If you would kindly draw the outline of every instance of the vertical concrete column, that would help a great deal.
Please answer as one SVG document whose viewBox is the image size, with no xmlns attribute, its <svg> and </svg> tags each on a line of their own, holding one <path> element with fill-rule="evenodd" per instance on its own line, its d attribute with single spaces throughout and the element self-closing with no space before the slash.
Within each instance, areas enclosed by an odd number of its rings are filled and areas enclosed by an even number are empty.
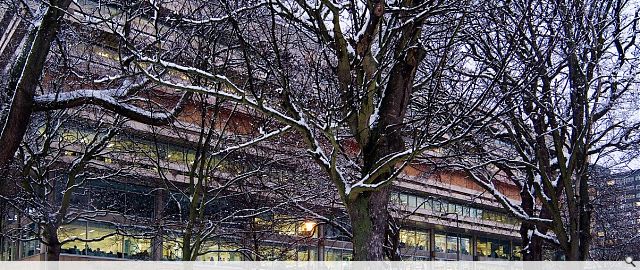
<svg viewBox="0 0 640 270">
<path fill-rule="evenodd" d="M 23 258 L 21 258 L 22 250 L 22 241 L 20 240 L 22 237 L 22 230 L 19 230 L 19 234 L 18 238 L 19 239 L 14 242 L 15 243 L 15 247 L 14 251 L 15 251 L 13 258 L 13 260 L 19 260 Z M 19 214 L 18 213 L 17 218 L 15 224 L 16 224 L 16 228 L 22 228 L 22 216 Z"/>
<path fill-rule="evenodd" d="M 155 193 L 154 200 L 154 214 L 153 218 L 154 220 L 154 225 L 156 228 L 156 235 L 152 238 L 151 243 L 151 260 L 158 261 L 162 260 L 163 244 L 163 234 L 164 236 L 163 227 L 163 219 L 164 211 L 167 200 L 167 190 L 160 190 Z"/>
<path fill-rule="evenodd" d="M 434 229 L 430 229 L 429 232 L 429 249 L 430 259 L 431 261 L 435 261 L 436 254 L 435 253 L 435 231 Z"/>
<path fill-rule="evenodd" d="M 472 250 L 473 260 L 476 261 L 478 260 L 477 251 L 477 237 L 478 236 L 474 235 L 472 237 Z"/>
<path fill-rule="evenodd" d="M 325 225 L 318 225 L 318 239 L 317 256 L 317 260 L 320 261 L 324 261 L 325 259 Z"/>
</svg>

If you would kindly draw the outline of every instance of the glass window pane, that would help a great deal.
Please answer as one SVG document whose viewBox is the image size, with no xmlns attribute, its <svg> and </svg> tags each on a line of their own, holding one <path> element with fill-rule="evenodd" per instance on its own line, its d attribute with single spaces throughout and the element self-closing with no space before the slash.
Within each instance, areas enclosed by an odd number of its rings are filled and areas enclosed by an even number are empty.
<svg viewBox="0 0 640 270">
<path fill-rule="evenodd" d="M 447 235 L 447 253 L 457 253 L 458 249 L 457 237 L 452 235 Z"/>
<path fill-rule="evenodd" d="M 88 241 L 86 255 L 93 256 L 112 257 L 123 258 L 123 237 L 116 234 L 116 231 L 114 227 L 108 224 L 96 223 L 89 223 L 88 228 L 88 239 L 96 239 L 105 238 L 95 242 L 89 242 Z"/>
<path fill-rule="evenodd" d="M 451 213 L 455 213 L 456 211 L 456 204 L 450 203 L 449 204 L 447 212 Z"/>
<path fill-rule="evenodd" d="M 437 212 L 441 212 L 442 202 L 437 200 L 434 200 L 433 203 L 433 210 Z"/>
<path fill-rule="evenodd" d="M 424 205 L 425 199 L 421 197 L 416 197 L 417 202 L 416 200 L 417 205 L 416 207 L 420 208 L 424 208 Z"/>
<path fill-rule="evenodd" d="M 164 238 L 162 243 L 163 247 L 163 259 L 166 260 L 172 260 L 170 261 L 180 260 L 182 257 L 182 250 L 180 247 L 179 243 L 182 242 L 181 239 L 174 237 L 169 236 Z"/>
<path fill-rule="evenodd" d="M 513 254 L 512 254 L 515 258 L 517 260 L 522 260 L 522 252 L 521 254 L 522 247 L 518 245 L 515 245 L 513 249 Z"/>
<path fill-rule="evenodd" d="M 471 239 L 466 237 L 461 237 L 460 240 L 460 253 L 464 255 L 471 255 Z"/>
<path fill-rule="evenodd" d="M 417 232 L 416 235 L 416 245 L 419 250 L 428 250 L 428 245 L 429 241 L 428 234 L 427 232 Z"/>
<path fill-rule="evenodd" d="M 138 238 L 130 237 L 125 237 L 124 242 L 124 252 L 125 258 L 133 259 L 138 260 L 149 260 L 151 251 L 151 239 Z"/>
<path fill-rule="evenodd" d="M 445 235 L 439 234 L 435 234 L 435 243 L 434 250 L 437 252 L 445 252 L 446 250 L 446 239 Z"/>
<path fill-rule="evenodd" d="M 417 207 L 417 200 L 416 196 L 409 195 L 408 198 L 408 206 L 411 207 Z"/>
<path fill-rule="evenodd" d="M 400 201 L 402 204 L 407 204 L 408 202 L 408 195 L 406 194 L 402 194 L 402 193 L 399 195 Z"/>
<path fill-rule="evenodd" d="M 58 236 L 62 241 L 75 238 L 82 239 L 88 239 L 86 234 L 87 230 L 85 221 L 78 221 L 71 224 L 64 225 L 59 227 Z M 84 254 L 84 250 L 85 244 L 81 241 L 74 241 L 63 244 L 61 248 L 61 253 L 76 254 Z"/>
<path fill-rule="evenodd" d="M 477 255 L 479 256 L 483 256 L 487 257 L 489 256 L 491 252 L 490 249 L 490 243 L 484 238 L 478 238 L 477 241 Z"/>
<path fill-rule="evenodd" d="M 432 206 L 433 200 L 429 198 L 430 199 L 425 199 L 425 201 L 423 207 L 425 209 L 429 210 L 433 210 L 433 204 Z"/>
</svg>

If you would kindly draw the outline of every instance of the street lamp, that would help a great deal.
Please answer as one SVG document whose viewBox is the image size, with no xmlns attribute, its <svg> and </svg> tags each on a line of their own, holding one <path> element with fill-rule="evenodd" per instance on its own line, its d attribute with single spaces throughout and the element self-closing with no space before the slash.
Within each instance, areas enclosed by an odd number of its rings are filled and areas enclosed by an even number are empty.
<svg viewBox="0 0 640 270">
<path fill-rule="evenodd" d="M 455 215 L 456 219 L 456 231 L 457 239 L 456 237 L 457 246 L 456 255 L 457 261 L 460 261 L 460 235 L 459 230 L 460 232 L 459 221 L 459 214 L 456 212 L 446 212 L 441 214 L 442 217 L 445 217 L 449 215 Z"/>
</svg>

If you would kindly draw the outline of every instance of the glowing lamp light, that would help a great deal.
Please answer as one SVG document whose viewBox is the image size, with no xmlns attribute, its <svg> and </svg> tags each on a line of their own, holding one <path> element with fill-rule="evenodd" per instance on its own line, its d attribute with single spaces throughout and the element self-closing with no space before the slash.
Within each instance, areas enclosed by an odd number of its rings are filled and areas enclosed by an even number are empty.
<svg viewBox="0 0 640 270">
<path fill-rule="evenodd" d="M 303 230 L 306 232 L 314 231 L 313 230 L 317 224 L 316 222 L 310 221 L 305 221 L 303 225 Z"/>
</svg>

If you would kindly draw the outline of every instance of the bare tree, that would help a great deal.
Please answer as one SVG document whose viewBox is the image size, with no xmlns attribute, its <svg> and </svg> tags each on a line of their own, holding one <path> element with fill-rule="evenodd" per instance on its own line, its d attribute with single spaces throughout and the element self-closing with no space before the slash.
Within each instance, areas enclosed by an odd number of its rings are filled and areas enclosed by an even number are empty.
<svg viewBox="0 0 640 270">
<path fill-rule="evenodd" d="M 446 95 L 441 78 L 456 66 L 457 35 L 464 22 L 460 4 L 446 1 L 431 2 L 413 1 L 408 2 L 352 1 L 341 3 L 326 1 L 272 1 L 248 6 L 243 2 L 220 2 L 219 13 L 175 17 L 169 20 L 193 26 L 229 25 L 234 48 L 232 56 L 241 64 L 228 71 L 206 70 L 183 64 L 173 50 L 161 55 L 153 55 L 129 46 L 138 66 L 154 66 L 153 70 L 142 70 L 149 80 L 169 88 L 208 94 L 241 104 L 296 130 L 312 158 L 325 172 L 336 186 L 349 214 L 353 233 L 354 260 L 382 260 L 388 213 L 389 186 L 411 159 L 429 149 L 439 148 L 469 135 L 485 120 L 482 116 L 471 120 L 468 108 L 480 107 L 484 94 L 473 91 L 460 91 L 451 99 L 459 102 L 439 103 Z M 196 85 L 171 79 L 170 72 L 200 77 L 204 83 Z M 169 33 L 175 28 L 157 19 L 150 22 L 156 28 Z M 161 12 L 168 3 L 156 3 L 155 12 Z M 410 110 L 412 102 L 422 105 Z M 421 66 L 420 81 L 415 79 Z M 218 89 L 207 85 L 222 85 Z M 129 40 L 130 45 L 141 41 Z M 165 39 L 156 35 L 158 42 Z M 181 9 L 192 11 L 191 6 Z M 235 76 L 239 72 L 246 76 Z"/>
<path fill-rule="evenodd" d="M 484 78 L 484 86 L 493 88 L 495 102 L 501 104 L 498 111 L 483 109 L 482 113 L 494 115 L 500 120 L 488 127 L 484 136 L 475 136 L 465 149 L 469 155 L 460 155 L 461 162 L 459 167 L 468 169 L 477 181 L 503 203 L 504 207 L 523 220 L 521 232 L 525 247 L 524 260 L 541 260 L 543 240 L 560 249 L 568 260 L 585 260 L 589 258 L 593 211 L 608 211 L 594 208 L 590 194 L 590 164 L 606 161 L 614 152 L 634 150 L 639 140 L 640 122 L 635 116 L 638 110 L 636 101 L 638 81 L 637 62 L 633 56 L 638 53 L 637 38 L 638 8 L 628 1 L 594 1 L 545 2 L 531 1 L 510 1 L 485 4 L 486 9 L 479 13 L 467 34 L 467 52 L 475 60 L 469 69 L 484 71 L 476 77 Z M 510 182 L 520 187 L 521 203 L 510 200 L 495 187 L 500 182 Z"/>
<path fill-rule="evenodd" d="M 182 103 L 189 98 L 190 94 L 185 94 L 172 110 L 157 111 L 152 109 L 147 110 L 128 102 L 147 84 L 122 81 L 127 75 L 123 68 L 121 76 L 92 80 L 93 89 L 57 89 L 65 93 L 53 93 L 48 89 L 40 89 L 40 84 L 44 77 L 50 50 L 57 43 L 58 47 L 65 41 L 73 40 L 74 35 L 67 32 L 62 39 L 59 34 L 64 30 L 72 30 L 75 26 L 64 18 L 74 20 L 85 33 L 94 26 L 90 18 L 109 17 L 102 7 L 95 8 L 72 5 L 72 0 L 52 0 L 40 2 L 22 1 L 18 3 L 3 3 L 3 5 L 11 5 L 12 10 L 18 10 L 17 15 L 28 21 L 27 35 L 16 60 L 5 63 L 12 66 L 3 83 L 3 101 L 9 111 L 1 117 L 0 141 L 4 147 L 0 151 L 0 168 L 4 168 L 10 163 L 24 136 L 34 112 L 76 107 L 85 104 L 94 104 L 138 121 L 154 125 L 164 125 L 173 119 L 182 109 Z M 64 57 L 76 52 L 62 49 L 54 55 Z M 72 61 L 65 61 L 60 69 L 73 70 Z M 120 83 L 121 86 L 108 88 L 105 82 Z M 134 3 L 134 12 L 140 11 L 140 3 Z M 97 42 L 89 37 L 85 37 L 88 45 Z M 70 79 L 85 79 L 83 76 Z M 77 15 L 68 17 L 69 12 Z M 73 73 L 78 76 L 84 72 Z M 43 93 L 38 96 L 38 89 Z"/>
<path fill-rule="evenodd" d="M 11 191 L 1 197 L 2 202 L 8 206 L 23 220 L 34 225 L 15 228 L 6 228 L 2 232 L 3 236 L 16 240 L 25 241 L 32 239 L 39 240 L 47 247 L 47 260 L 59 260 L 62 245 L 68 242 L 77 241 L 90 242 L 104 239 L 67 238 L 62 240 L 59 236 L 59 230 L 62 226 L 81 219 L 91 219 L 108 214 L 77 203 L 76 193 L 91 181 L 120 174 L 120 170 L 112 170 L 97 158 L 108 154 L 107 147 L 109 142 L 117 133 L 117 123 L 102 121 L 107 119 L 94 119 L 98 124 L 96 128 L 100 133 L 87 132 L 85 124 L 78 122 L 82 114 L 78 112 L 60 111 L 56 113 L 47 113 L 38 115 L 40 125 L 32 125 L 28 136 L 29 140 L 21 147 L 18 160 L 20 165 L 14 179 L 8 183 Z"/>
</svg>

